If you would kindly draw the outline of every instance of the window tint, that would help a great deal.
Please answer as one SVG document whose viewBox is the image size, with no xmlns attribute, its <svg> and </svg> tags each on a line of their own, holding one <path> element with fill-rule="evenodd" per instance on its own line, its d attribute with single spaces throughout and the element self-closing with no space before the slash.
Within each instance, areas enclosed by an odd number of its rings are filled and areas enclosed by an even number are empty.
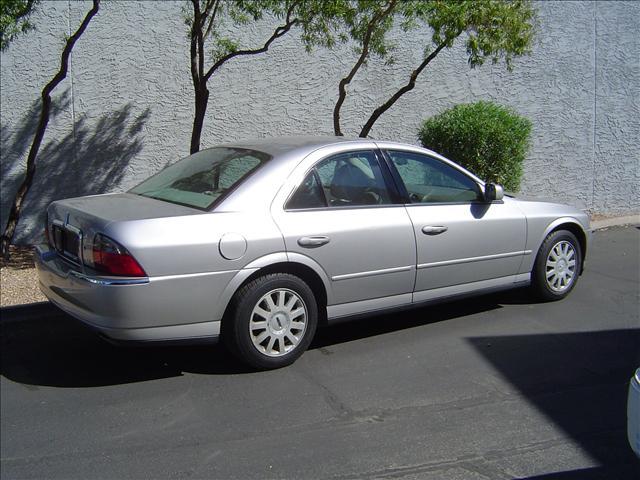
<svg viewBox="0 0 640 480">
<path fill-rule="evenodd" d="M 315 170 L 312 170 L 308 175 L 289 200 L 286 206 L 286 209 L 299 209 L 318 208 L 327 207 L 326 202 L 322 188 L 318 182 Z"/>
<path fill-rule="evenodd" d="M 316 168 L 324 194 L 329 206 L 335 207 L 346 206 L 376 205 L 392 203 L 391 198 L 386 186 L 378 160 L 372 150 L 346 153 L 333 156 L 319 163 Z"/>
<path fill-rule="evenodd" d="M 298 209 L 349 206 L 376 205 L 392 203 L 377 158 L 372 151 L 361 151 L 336 155 L 322 161 L 310 172 L 292 196 L 286 205 L 286 209 Z"/>
<path fill-rule="evenodd" d="M 219 147 L 201 151 L 186 158 L 170 166 L 133 188 L 130 192 L 143 196 L 203 209 L 207 209 L 211 207 L 217 198 L 240 183 L 248 175 L 271 158 L 265 153 L 246 149 Z"/>
<path fill-rule="evenodd" d="M 429 203 L 464 202 L 480 200 L 480 190 L 475 181 L 463 173 L 447 164 L 431 157 L 414 153 L 397 151 L 388 151 L 389 155 L 401 178 L 408 192 L 412 203 Z"/>
</svg>

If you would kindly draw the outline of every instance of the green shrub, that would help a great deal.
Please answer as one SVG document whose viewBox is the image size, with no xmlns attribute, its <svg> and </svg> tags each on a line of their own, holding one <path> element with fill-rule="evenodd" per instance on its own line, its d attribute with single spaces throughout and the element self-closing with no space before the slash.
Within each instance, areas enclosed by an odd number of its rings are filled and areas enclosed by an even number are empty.
<svg viewBox="0 0 640 480">
<path fill-rule="evenodd" d="M 491 102 L 482 101 L 474 103 L 458 105 L 426 120 L 419 133 L 419 138 L 423 146 L 439 153 L 463 166 L 485 181 L 501 184 L 506 190 L 515 192 L 519 190 L 524 161 L 530 142 L 531 122 L 510 109 Z"/>
</svg>

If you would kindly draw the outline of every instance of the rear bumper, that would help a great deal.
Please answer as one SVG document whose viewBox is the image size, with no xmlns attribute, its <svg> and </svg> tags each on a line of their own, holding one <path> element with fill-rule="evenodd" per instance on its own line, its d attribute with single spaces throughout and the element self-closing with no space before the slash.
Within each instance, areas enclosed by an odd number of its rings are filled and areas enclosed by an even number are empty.
<svg viewBox="0 0 640 480">
<path fill-rule="evenodd" d="M 206 295 L 207 286 L 211 284 L 211 279 L 182 276 L 151 278 L 130 278 L 101 276 L 72 265 L 59 257 L 56 252 L 46 245 L 36 246 L 34 257 L 41 290 L 50 301 L 67 313 L 80 320 L 110 339 L 123 342 L 180 341 L 215 339 L 220 333 L 220 318 L 209 318 L 217 309 L 210 304 L 212 295 Z M 223 285 L 226 279 L 224 275 L 214 275 L 217 279 L 212 283 Z"/>
</svg>

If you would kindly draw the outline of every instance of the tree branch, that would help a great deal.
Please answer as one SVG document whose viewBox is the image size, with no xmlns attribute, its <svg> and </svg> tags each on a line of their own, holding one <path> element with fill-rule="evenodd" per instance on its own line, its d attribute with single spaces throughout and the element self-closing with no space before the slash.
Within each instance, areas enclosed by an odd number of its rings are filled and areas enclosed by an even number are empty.
<svg viewBox="0 0 640 480">
<path fill-rule="evenodd" d="M 61 56 L 61 62 L 60 69 L 50 82 L 43 88 L 43 96 L 50 94 L 53 89 L 66 77 L 68 70 L 68 61 L 74 46 L 79 37 L 83 34 L 92 18 L 96 15 L 99 9 L 100 0 L 93 0 L 93 6 L 87 14 L 77 31 L 67 40 Z"/>
<path fill-rule="evenodd" d="M 363 127 L 359 135 L 359 136 L 363 138 L 367 137 L 371 129 L 380 116 L 393 106 L 400 97 L 412 90 L 415 86 L 417 77 L 421 74 L 424 69 L 440 52 L 447 44 L 443 42 L 429 55 L 422 62 L 411 74 L 407 83 L 402 87 L 398 91 L 379 107 L 375 109 Z"/>
<path fill-rule="evenodd" d="M 198 43 L 197 39 L 198 35 L 197 32 L 200 28 L 201 16 L 199 2 L 199 0 L 192 0 L 194 15 L 192 21 L 190 36 L 190 66 L 193 84 L 196 91 L 199 85 L 200 73 L 198 69 Z"/>
<path fill-rule="evenodd" d="M 210 16 L 208 25 L 203 37 L 204 38 L 206 39 L 209 35 L 213 27 L 214 23 L 220 3 L 220 0 L 215 0 L 215 3 L 213 4 L 213 8 Z M 210 12 L 212 3 L 208 3 L 207 7 L 206 12 Z"/>
<path fill-rule="evenodd" d="M 50 81 L 46 84 L 41 93 L 42 105 L 39 120 L 31 147 L 28 154 L 25 177 L 18 189 L 12 205 L 4 232 L 0 240 L 2 254 L 6 259 L 9 255 L 9 246 L 12 241 L 20 217 L 22 204 L 32 184 L 36 170 L 36 160 L 49 120 L 52 100 L 51 93 L 66 76 L 68 72 L 69 57 L 76 42 L 84 32 L 92 18 L 96 15 L 99 9 L 100 0 L 93 0 L 93 5 L 74 34 L 67 39 L 61 56 L 60 67 L 58 71 Z"/>
<path fill-rule="evenodd" d="M 338 87 L 339 91 L 339 96 L 334 107 L 333 116 L 334 130 L 334 134 L 341 137 L 343 134 L 340 127 L 340 110 L 347 96 L 346 87 L 350 83 L 367 58 L 369 53 L 369 47 L 374 30 L 378 23 L 382 20 L 395 8 L 396 0 L 392 0 L 386 9 L 373 16 L 367 26 L 367 29 L 363 38 L 362 51 L 358 59 L 351 70 L 348 75 L 341 80 Z"/>
<path fill-rule="evenodd" d="M 287 33 L 293 26 L 300 21 L 296 18 L 291 18 L 293 12 L 299 1 L 293 3 L 288 10 L 284 24 L 277 27 L 272 34 L 266 41 L 262 47 L 254 49 L 239 50 L 235 52 L 232 52 L 224 56 L 214 63 L 204 76 L 205 83 L 213 74 L 213 73 L 229 60 L 235 57 L 259 54 L 266 52 L 274 41 Z"/>
</svg>

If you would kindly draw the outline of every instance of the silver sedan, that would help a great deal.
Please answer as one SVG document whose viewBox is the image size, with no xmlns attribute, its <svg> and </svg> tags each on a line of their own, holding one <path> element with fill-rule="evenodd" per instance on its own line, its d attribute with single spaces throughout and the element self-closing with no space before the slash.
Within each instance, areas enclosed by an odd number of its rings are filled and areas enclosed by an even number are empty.
<svg viewBox="0 0 640 480">
<path fill-rule="evenodd" d="M 91 196 L 53 202 L 48 209 L 47 244 L 36 247 L 36 260 L 42 290 L 53 303 L 115 341 L 215 340 L 220 336 L 240 359 L 256 368 L 276 368 L 292 363 L 310 344 L 317 326 L 345 317 L 416 306 L 438 300 L 528 285 L 543 300 L 562 299 L 574 288 L 582 271 L 590 235 L 588 214 L 566 205 L 522 200 L 504 194 L 500 186 L 487 183 L 437 153 L 410 145 L 361 139 L 298 137 L 248 141 L 209 148 L 177 162 L 126 193 Z"/>
</svg>

